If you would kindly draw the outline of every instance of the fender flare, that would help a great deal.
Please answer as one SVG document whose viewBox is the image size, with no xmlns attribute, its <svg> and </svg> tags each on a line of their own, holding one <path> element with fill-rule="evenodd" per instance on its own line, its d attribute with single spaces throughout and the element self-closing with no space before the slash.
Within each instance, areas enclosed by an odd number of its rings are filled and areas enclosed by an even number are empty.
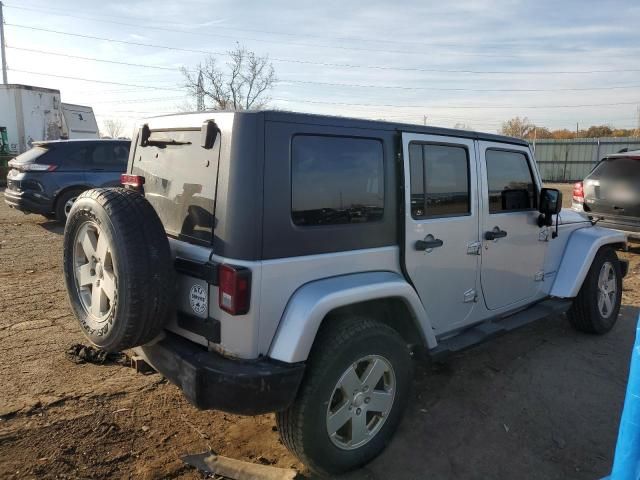
<svg viewBox="0 0 640 480">
<path fill-rule="evenodd" d="M 578 229 L 574 231 L 569 238 L 565 247 L 562 260 L 558 268 L 554 282 L 550 292 L 552 296 L 563 298 L 573 298 L 577 296 L 596 254 L 601 247 L 612 244 L 625 244 L 627 240 L 626 235 L 622 232 L 600 227 L 595 226 Z"/>
<path fill-rule="evenodd" d="M 415 290 L 400 274 L 383 271 L 351 274 L 328 278 L 311 282 L 302 286 L 293 294 L 286 307 L 269 350 L 268 356 L 274 359 L 289 363 L 301 362 L 307 359 L 321 323 L 327 314 L 337 308 L 370 300 L 386 298 L 399 298 L 404 301 L 413 317 L 426 345 L 430 348 L 436 347 L 437 342 L 425 310 Z"/>
</svg>

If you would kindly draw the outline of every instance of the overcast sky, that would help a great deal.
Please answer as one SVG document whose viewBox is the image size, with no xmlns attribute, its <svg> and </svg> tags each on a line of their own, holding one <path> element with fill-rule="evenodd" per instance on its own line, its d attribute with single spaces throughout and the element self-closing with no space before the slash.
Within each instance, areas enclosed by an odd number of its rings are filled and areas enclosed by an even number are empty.
<svg viewBox="0 0 640 480">
<path fill-rule="evenodd" d="M 417 0 L 399 1 L 277 1 L 202 0 L 184 1 L 146 0 L 112 1 L 75 0 L 5 0 L 4 16 L 10 82 L 60 89 L 63 102 L 92 105 L 100 122 L 110 118 L 121 118 L 131 130 L 139 118 L 175 111 L 186 103 L 179 66 L 193 67 L 210 52 L 223 64 L 236 41 L 273 61 L 279 81 L 272 93 L 272 106 L 291 110 L 421 123 L 425 114 L 429 125 L 452 126 L 458 123 L 480 130 L 495 132 L 503 120 L 518 115 L 528 117 L 539 126 L 575 129 L 576 125 L 606 124 L 629 129 L 637 126 L 640 101 L 640 1 L 521 1 L 459 0 L 454 2 Z M 63 57 L 53 53 L 161 67 L 147 68 Z M 77 77 L 106 83 L 89 82 L 61 77 Z"/>
</svg>

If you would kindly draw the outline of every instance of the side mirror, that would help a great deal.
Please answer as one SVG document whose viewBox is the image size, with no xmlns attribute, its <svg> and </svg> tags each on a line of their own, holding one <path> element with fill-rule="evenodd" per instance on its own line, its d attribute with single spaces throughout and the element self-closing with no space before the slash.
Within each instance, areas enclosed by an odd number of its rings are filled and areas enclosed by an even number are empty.
<svg viewBox="0 0 640 480">
<path fill-rule="evenodd" d="M 562 194 L 558 189 L 543 188 L 540 194 L 539 209 L 540 213 L 550 216 L 556 214 L 560 213 L 562 206 Z"/>
<path fill-rule="evenodd" d="M 562 193 L 556 189 L 543 188 L 540 193 L 539 206 L 540 215 L 538 219 L 538 224 L 540 227 L 547 226 L 551 226 L 553 222 L 553 215 L 559 213 L 562 207 Z M 552 238 L 557 238 L 557 223 L 556 225 L 556 230 L 553 234 Z"/>
<path fill-rule="evenodd" d="M 201 147 L 205 149 L 210 149 L 214 146 L 217 136 L 219 132 L 219 128 L 216 123 L 212 120 L 208 120 L 203 123 L 201 129 Z"/>
</svg>

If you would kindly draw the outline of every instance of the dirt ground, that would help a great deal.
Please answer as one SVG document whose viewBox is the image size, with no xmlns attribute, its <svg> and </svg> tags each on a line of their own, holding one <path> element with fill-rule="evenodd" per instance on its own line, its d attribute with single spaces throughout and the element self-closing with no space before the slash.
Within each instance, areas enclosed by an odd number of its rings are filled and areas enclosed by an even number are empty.
<svg viewBox="0 0 640 480">
<path fill-rule="evenodd" d="M 64 354 L 71 345 L 84 341 L 67 305 L 61 266 L 62 229 L 42 217 L 11 211 L 0 200 L 0 478 L 203 478 L 202 474 L 180 462 L 180 456 L 212 449 L 219 454 L 249 461 L 296 468 L 304 479 L 309 475 L 279 441 L 273 416 L 241 417 L 213 411 L 198 411 L 187 403 L 177 389 L 156 374 L 143 376 L 120 364 L 101 365 L 72 363 Z M 344 478 L 354 479 L 481 479 L 523 478 L 542 479 L 591 479 L 603 477 L 610 468 L 628 369 L 628 362 L 640 305 L 640 247 L 621 255 L 632 262 L 625 284 L 622 313 L 616 328 L 606 336 L 598 337 L 574 333 L 564 317 L 549 318 L 451 358 L 445 365 L 423 365 L 418 368 L 412 399 L 400 429 L 384 453 L 364 469 Z"/>
</svg>

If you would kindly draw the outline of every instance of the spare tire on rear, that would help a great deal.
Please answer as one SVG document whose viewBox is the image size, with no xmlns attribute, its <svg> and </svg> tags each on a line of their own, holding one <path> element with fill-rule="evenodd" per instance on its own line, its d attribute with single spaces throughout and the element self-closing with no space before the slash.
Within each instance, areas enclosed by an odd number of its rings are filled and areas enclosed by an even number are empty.
<svg viewBox="0 0 640 480">
<path fill-rule="evenodd" d="M 78 197 L 69 213 L 64 234 L 64 276 L 71 306 L 85 336 L 96 346 L 107 351 L 117 351 L 148 343 L 160 334 L 168 318 L 173 286 L 173 269 L 168 239 L 158 215 L 146 199 L 139 193 L 121 188 L 87 190 Z"/>
</svg>

